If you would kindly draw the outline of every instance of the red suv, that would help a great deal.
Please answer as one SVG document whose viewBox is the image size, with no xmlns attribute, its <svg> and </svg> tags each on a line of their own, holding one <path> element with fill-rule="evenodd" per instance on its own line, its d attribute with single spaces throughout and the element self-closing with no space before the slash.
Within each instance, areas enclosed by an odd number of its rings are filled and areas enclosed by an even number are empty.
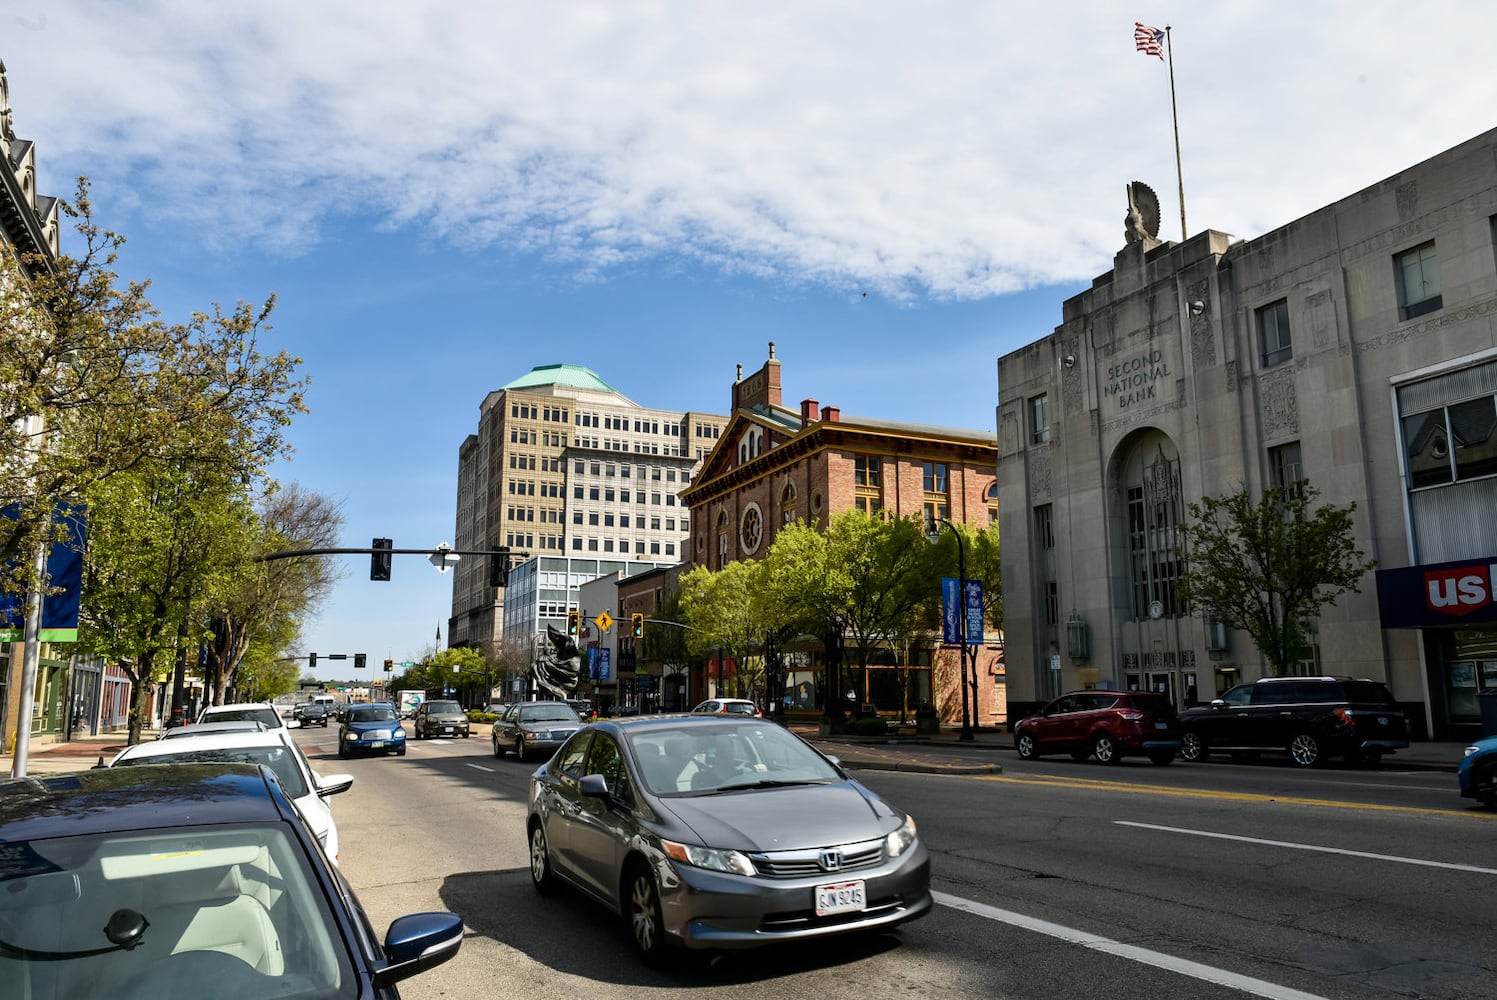
<svg viewBox="0 0 1497 1000">
<path fill-rule="evenodd" d="M 1022 759 L 1033 759 L 1045 753 L 1067 752 L 1078 761 L 1094 755 L 1100 763 L 1113 764 L 1125 756 L 1146 756 L 1155 764 L 1169 764 L 1181 746 L 1181 733 L 1175 709 L 1163 695 L 1137 691 L 1084 690 L 1063 695 L 1015 725 L 1015 749 Z"/>
</svg>

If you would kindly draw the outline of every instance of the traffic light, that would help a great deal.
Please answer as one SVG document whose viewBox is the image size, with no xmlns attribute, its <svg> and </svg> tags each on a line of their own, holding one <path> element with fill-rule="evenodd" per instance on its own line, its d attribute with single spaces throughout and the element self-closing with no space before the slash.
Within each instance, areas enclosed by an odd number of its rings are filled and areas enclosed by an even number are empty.
<svg viewBox="0 0 1497 1000">
<path fill-rule="evenodd" d="M 631 616 L 631 622 L 632 636 L 637 639 L 643 637 L 644 631 L 644 615 L 641 613 L 633 613 Z"/>
<path fill-rule="evenodd" d="M 572 609 L 568 611 L 568 635 L 576 637 L 580 634 L 580 611 L 576 609 Z"/>
<path fill-rule="evenodd" d="M 315 669 L 317 661 L 317 654 L 311 651 L 308 655 L 309 665 L 309 670 Z"/>
<path fill-rule="evenodd" d="M 364 669 L 366 666 L 366 653 L 356 653 L 354 656 L 354 669 Z"/>
<path fill-rule="evenodd" d="M 489 557 L 489 586 L 499 588 L 507 587 L 509 564 L 507 552 L 496 552 L 491 553 Z"/>
<path fill-rule="evenodd" d="M 374 538 L 371 546 L 375 551 L 371 555 L 370 580 L 375 581 L 391 581 L 392 555 L 390 551 L 393 547 L 392 540 L 387 538 Z"/>
<path fill-rule="evenodd" d="M 393 659 L 386 659 L 384 662 L 384 672 L 388 673 L 393 672 Z"/>
</svg>

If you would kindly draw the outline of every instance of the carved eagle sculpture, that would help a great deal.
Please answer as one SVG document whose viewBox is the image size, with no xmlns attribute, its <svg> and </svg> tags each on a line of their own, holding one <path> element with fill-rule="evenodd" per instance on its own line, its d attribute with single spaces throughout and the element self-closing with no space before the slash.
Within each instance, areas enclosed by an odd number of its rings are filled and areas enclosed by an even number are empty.
<svg viewBox="0 0 1497 1000">
<path fill-rule="evenodd" d="M 1128 184 L 1126 188 L 1128 199 L 1128 212 L 1125 218 L 1125 237 L 1128 244 L 1158 239 L 1160 216 L 1159 202 L 1156 194 L 1149 186 L 1138 180 Z"/>
</svg>

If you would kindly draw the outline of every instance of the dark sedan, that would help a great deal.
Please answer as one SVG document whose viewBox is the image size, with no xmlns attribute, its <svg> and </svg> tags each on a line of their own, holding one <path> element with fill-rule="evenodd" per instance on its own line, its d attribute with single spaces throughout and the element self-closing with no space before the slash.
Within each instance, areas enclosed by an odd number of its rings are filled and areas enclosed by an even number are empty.
<svg viewBox="0 0 1497 1000">
<path fill-rule="evenodd" d="M 0 911 L 0 976 L 6 995 L 44 1000 L 98 996 L 163 999 L 211 994 L 243 1000 L 395 997 L 393 985 L 455 956 L 463 938 L 462 920 L 450 913 L 416 913 L 391 922 L 381 947 L 350 887 L 333 867 L 269 770 L 249 764 L 161 764 L 0 781 L 0 872 L 6 900 Z"/>
<path fill-rule="evenodd" d="M 394 754 L 402 756 L 406 753 L 406 735 L 394 706 L 387 704 L 356 704 L 348 707 L 343 715 L 338 732 L 338 755 L 343 758 L 359 754 Z"/>
<path fill-rule="evenodd" d="M 561 880 L 625 917 L 641 956 L 656 963 L 677 945 L 697 949 L 739 948 L 891 927 L 923 916 L 931 909 L 929 858 L 913 819 L 849 777 L 837 765 L 779 725 L 759 719 L 700 715 L 603 720 L 578 731 L 530 780 L 528 830 L 532 881 L 542 893 Z"/>
<path fill-rule="evenodd" d="M 498 757 L 507 749 L 513 750 L 519 760 L 524 761 L 533 753 L 539 752 L 548 755 L 574 734 L 584 724 L 575 710 L 566 701 L 538 701 L 521 703 L 513 707 L 495 726 L 493 734 L 494 755 Z"/>
</svg>

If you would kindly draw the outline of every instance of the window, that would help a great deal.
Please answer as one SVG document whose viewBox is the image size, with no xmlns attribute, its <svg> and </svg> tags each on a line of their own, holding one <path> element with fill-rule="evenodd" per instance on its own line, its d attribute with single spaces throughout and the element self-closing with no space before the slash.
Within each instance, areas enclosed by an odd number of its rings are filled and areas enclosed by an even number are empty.
<svg viewBox="0 0 1497 1000">
<path fill-rule="evenodd" d="M 1443 484 L 1497 474 L 1497 396 L 1484 395 L 1424 412 L 1404 416 L 1401 422 L 1410 489 Z"/>
<path fill-rule="evenodd" d="M 1256 311 L 1256 322 L 1260 346 L 1262 366 L 1271 367 L 1292 359 L 1292 348 L 1287 304 L 1287 300 L 1281 300 Z"/>
<path fill-rule="evenodd" d="M 1048 399 L 1047 394 L 1041 394 L 1030 398 L 1029 402 L 1030 420 L 1030 442 L 1036 444 L 1044 443 L 1050 441 L 1050 424 L 1048 414 Z"/>
<path fill-rule="evenodd" d="M 1434 243 L 1430 242 L 1400 254 L 1395 259 L 1400 320 L 1411 319 L 1439 309 L 1443 304 L 1438 263 Z"/>
<path fill-rule="evenodd" d="M 925 529 L 928 534 L 936 531 L 941 520 L 949 518 L 948 471 L 945 463 L 925 462 L 923 466 L 923 510 Z"/>
<path fill-rule="evenodd" d="M 923 466 L 923 489 L 928 494 L 938 494 L 945 495 L 948 490 L 948 471 L 946 463 L 925 462 Z"/>
<path fill-rule="evenodd" d="M 995 480 L 988 488 L 985 495 L 986 504 L 988 508 L 989 520 L 989 525 L 997 525 L 999 518 L 998 491 L 998 486 Z"/>
<path fill-rule="evenodd" d="M 855 487 L 854 508 L 866 516 L 875 516 L 881 511 L 882 505 L 881 470 L 881 460 L 880 456 L 860 455 L 854 457 L 854 483 Z"/>
<path fill-rule="evenodd" d="M 1270 448 L 1268 452 L 1271 483 L 1273 487 L 1283 489 L 1296 488 L 1304 480 L 1299 442 L 1292 443 Z"/>
</svg>

